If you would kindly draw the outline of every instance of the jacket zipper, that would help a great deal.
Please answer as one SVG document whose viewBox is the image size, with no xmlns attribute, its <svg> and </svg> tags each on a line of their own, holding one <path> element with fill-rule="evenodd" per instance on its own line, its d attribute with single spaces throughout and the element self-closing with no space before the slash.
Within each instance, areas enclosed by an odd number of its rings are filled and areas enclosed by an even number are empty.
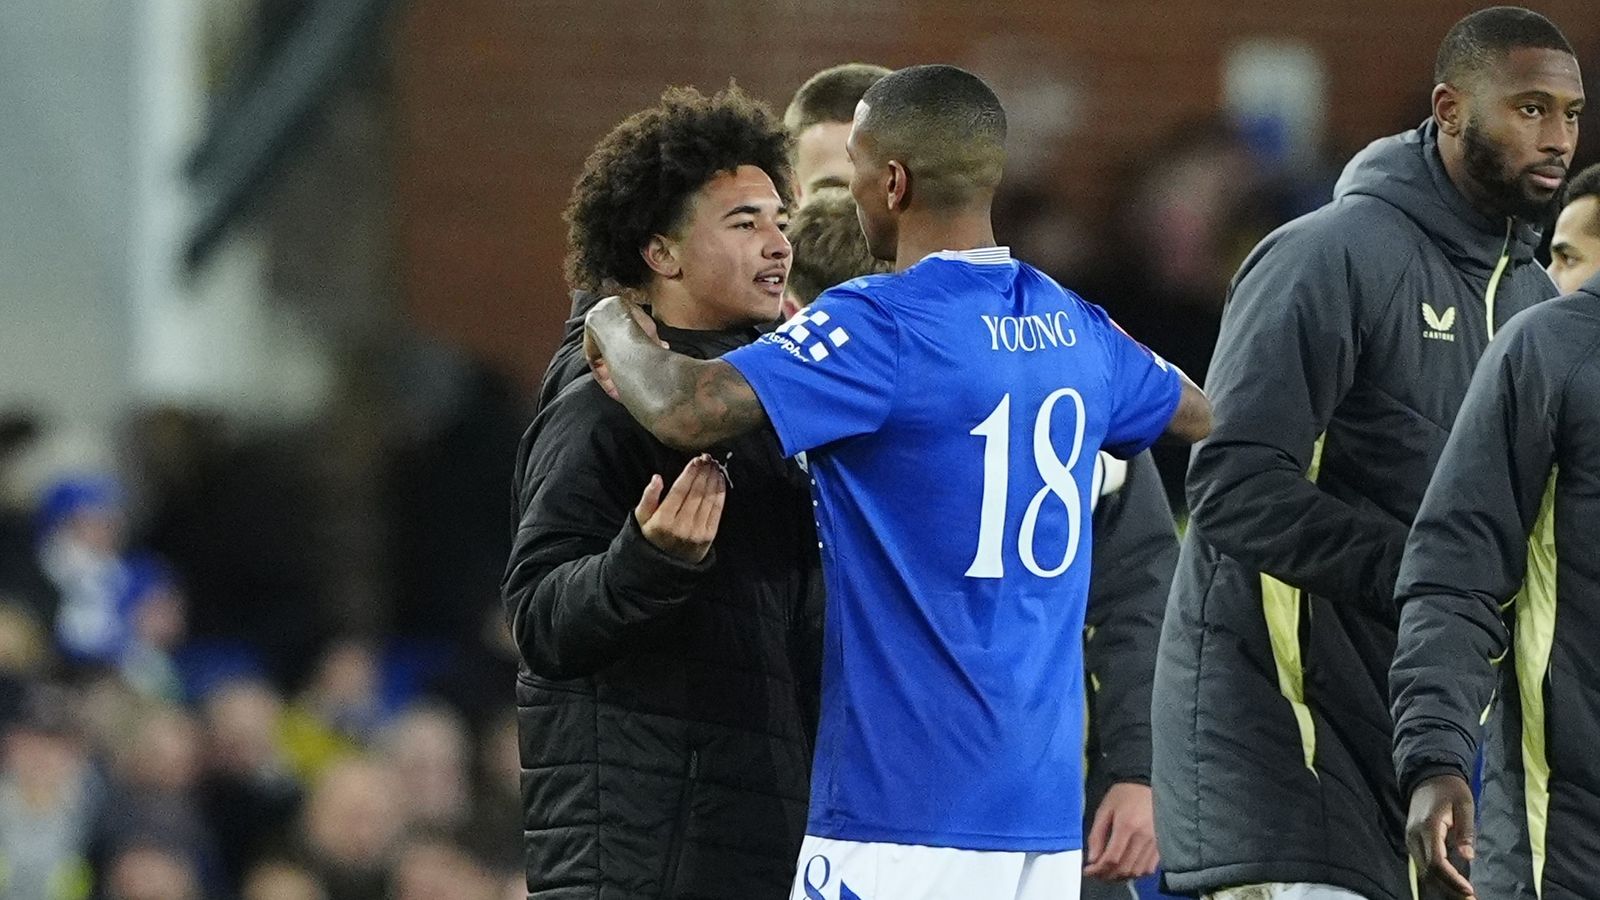
<svg viewBox="0 0 1600 900">
<path fill-rule="evenodd" d="M 699 761 L 699 750 L 690 750 L 686 775 L 679 799 L 677 815 L 668 849 L 668 857 L 665 871 L 662 880 L 661 900 L 669 900 L 677 895 L 675 889 L 681 860 L 682 850 L 690 812 L 694 785 L 698 777 Z"/>
<path fill-rule="evenodd" d="M 1488 337 L 1492 340 L 1496 333 L 1495 316 L 1495 308 L 1497 291 L 1499 283 L 1509 262 L 1509 246 L 1513 231 L 1514 219 L 1508 217 L 1506 235 L 1501 256 L 1488 284 L 1485 298 L 1487 314 Z"/>
</svg>

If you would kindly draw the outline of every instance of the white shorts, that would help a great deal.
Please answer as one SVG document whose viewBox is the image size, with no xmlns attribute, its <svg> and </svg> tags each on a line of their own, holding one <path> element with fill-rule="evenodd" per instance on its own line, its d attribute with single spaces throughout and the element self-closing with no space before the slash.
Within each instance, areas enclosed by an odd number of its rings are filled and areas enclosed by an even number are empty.
<svg viewBox="0 0 1600 900">
<path fill-rule="evenodd" d="M 1083 867 L 1081 850 L 1047 853 L 964 850 L 916 845 L 839 841 L 807 835 L 803 842 L 791 900 L 1030 900 L 1078 900 Z"/>
<path fill-rule="evenodd" d="M 1365 900 L 1362 896 L 1348 890 L 1330 885 L 1306 883 L 1266 883 L 1229 888 L 1204 895 L 1207 900 Z"/>
</svg>

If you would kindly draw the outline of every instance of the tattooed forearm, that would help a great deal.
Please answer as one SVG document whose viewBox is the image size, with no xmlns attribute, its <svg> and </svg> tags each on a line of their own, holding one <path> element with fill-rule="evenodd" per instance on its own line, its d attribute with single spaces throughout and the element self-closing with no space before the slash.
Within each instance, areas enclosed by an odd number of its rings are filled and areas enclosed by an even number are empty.
<svg viewBox="0 0 1600 900">
<path fill-rule="evenodd" d="M 670 361 L 661 386 L 669 394 L 656 408 L 655 421 L 643 421 L 647 428 L 663 442 L 683 450 L 698 450 L 717 445 L 758 427 L 766 421 L 764 410 L 754 392 L 739 372 L 730 365 L 719 360 L 702 361 L 676 356 Z"/>
<path fill-rule="evenodd" d="M 588 326 L 603 352 L 604 363 L 618 398 L 632 415 L 663 443 L 687 451 L 703 450 L 759 427 L 767 420 L 754 391 L 736 369 L 721 360 L 699 361 L 669 351 L 650 340 L 623 309 L 610 307 L 613 301 L 607 299 L 590 314 Z"/>
</svg>

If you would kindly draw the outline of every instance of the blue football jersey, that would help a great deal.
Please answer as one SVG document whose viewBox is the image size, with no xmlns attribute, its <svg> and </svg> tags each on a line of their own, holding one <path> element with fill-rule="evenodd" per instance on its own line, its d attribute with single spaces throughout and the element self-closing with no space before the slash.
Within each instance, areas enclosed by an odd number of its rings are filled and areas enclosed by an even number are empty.
<svg viewBox="0 0 1600 900">
<path fill-rule="evenodd" d="M 1057 851 L 1081 848 L 1084 718 L 1082 630 L 1089 580 L 1093 472 L 1100 448 L 1127 457 L 1143 450 L 1166 429 L 1182 393 L 1176 371 L 1119 330 L 1106 314 L 1000 248 L 935 254 L 898 274 L 870 276 L 839 285 L 763 340 L 723 356 L 753 386 L 787 454 L 804 453 L 812 481 L 827 590 L 822 706 L 807 833 L 828 838 L 990 850 Z"/>
</svg>

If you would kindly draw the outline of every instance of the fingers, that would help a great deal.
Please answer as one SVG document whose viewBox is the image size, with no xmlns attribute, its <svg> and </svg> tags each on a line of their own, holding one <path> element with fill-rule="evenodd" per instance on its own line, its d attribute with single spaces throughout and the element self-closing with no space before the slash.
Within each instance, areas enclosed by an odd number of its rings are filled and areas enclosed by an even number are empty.
<svg viewBox="0 0 1600 900">
<path fill-rule="evenodd" d="M 1103 858 L 1112 823 L 1112 805 L 1102 802 L 1096 812 L 1086 846 L 1086 860 L 1088 864 L 1085 868 L 1085 874 L 1097 878 L 1103 878 L 1110 867 Z"/>
<path fill-rule="evenodd" d="M 1130 846 L 1135 830 L 1118 822 L 1111 830 L 1111 835 L 1104 853 L 1103 858 L 1110 866 L 1112 878 L 1126 878 L 1131 868 L 1128 864 L 1130 857 Z"/>
<path fill-rule="evenodd" d="M 1148 844 L 1139 859 L 1133 877 L 1140 878 L 1146 877 L 1155 873 L 1160 866 L 1160 856 L 1158 846 L 1152 839 Z"/>
<path fill-rule="evenodd" d="M 647 535 L 658 543 L 676 547 L 697 548 L 696 554 L 711 544 L 717 533 L 726 498 L 726 482 L 720 468 L 708 455 L 703 454 L 688 462 L 664 497 L 659 499 L 662 479 L 656 475 L 636 511 Z"/>
<path fill-rule="evenodd" d="M 666 522 L 676 522 L 682 514 L 685 503 L 690 501 L 694 493 L 697 480 L 701 472 L 698 456 L 688 462 L 675 480 L 660 506 L 658 512 Z"/>
<path fill-rule="evenodd" d="M 1408 824 L 1405 841 L 1408 853 L 1419 871 L 1425 871 L 1431 864 L 1431 853 L 1427 844 L 1428 835 L 1425 823 L 1414 820 Z"/>
<path fill-rule="evenodd" d="M 1137 818 L 1131 819 L 1114 815 L 1109 818 L 1111 825 L 1106 845 L 1093 864 L 1085 868 L 1085 875 L 1107 881 L 1121 881 L 1143 877 L 1154 873 L 1159 863 L 1159 855 L 1153 833 L 1139 824 Z"/>
<path fill-rule="evenodd" d="M 654 474 L 647 485 L 635 510 L 636 518 L 641 526 L 649 522 L 659 507 L 661 498 L 662 482 L 661 476 Z"/>
<path fill-rule="evenodd" d="M 719 467 L 713 461 L 707 467 L 710 482 L 708 495 L 701 506 L 700 517 L 696 523 L 696 530 L 701 540 L 708 543 L 715 539 L 719 528 L 720 520 L 725 504 L 727 491 L 726 481 Z"/>
<path fill-rule="evenodd" d="M 686 536 L 692 539 L 697 538 L 699 534 L 698 524 L 701 520 L 703 509 L 709 498 L 712 488 L 715 465 L 703 454 L 692 459 L 684 473 L 688 483 L 676 516 Z"/>
<path fill-rule="evenodd" d="M 1475 817 L 1474 803 L 1470 793 L 1458 797 L 1453 805 L 1452 813 L 1455 838 L 1454 846 L 1461 858 L 1469 861 L 1475 858 Z"/>
<path fill-rule="evenodd" d="M 620 401 L 620 395 L 610 374 L 608 366 L 602 361 L 593 364 L 592 368 L 597 382 L 605 393 L 612 399 Z"/>
<path fill-rule="evenodd" d="M 624 302 L 635 323 L 650 339 L 659 341 L 657 324 L 645 310 L 639 304 L 628 301 Z"/>
<path fill-rule="evenodd" d="M 1426 873 L 1453 897 L 1469 898 L 1475 895 L 1470 881 L 1455 868 L 1448 858 L 1447 839 L 1452 830 L 1453 814 L 1447 810 L 1428 822 L 1427 846 L 1431 857 L 1426 868 Z"/>
</svg>

